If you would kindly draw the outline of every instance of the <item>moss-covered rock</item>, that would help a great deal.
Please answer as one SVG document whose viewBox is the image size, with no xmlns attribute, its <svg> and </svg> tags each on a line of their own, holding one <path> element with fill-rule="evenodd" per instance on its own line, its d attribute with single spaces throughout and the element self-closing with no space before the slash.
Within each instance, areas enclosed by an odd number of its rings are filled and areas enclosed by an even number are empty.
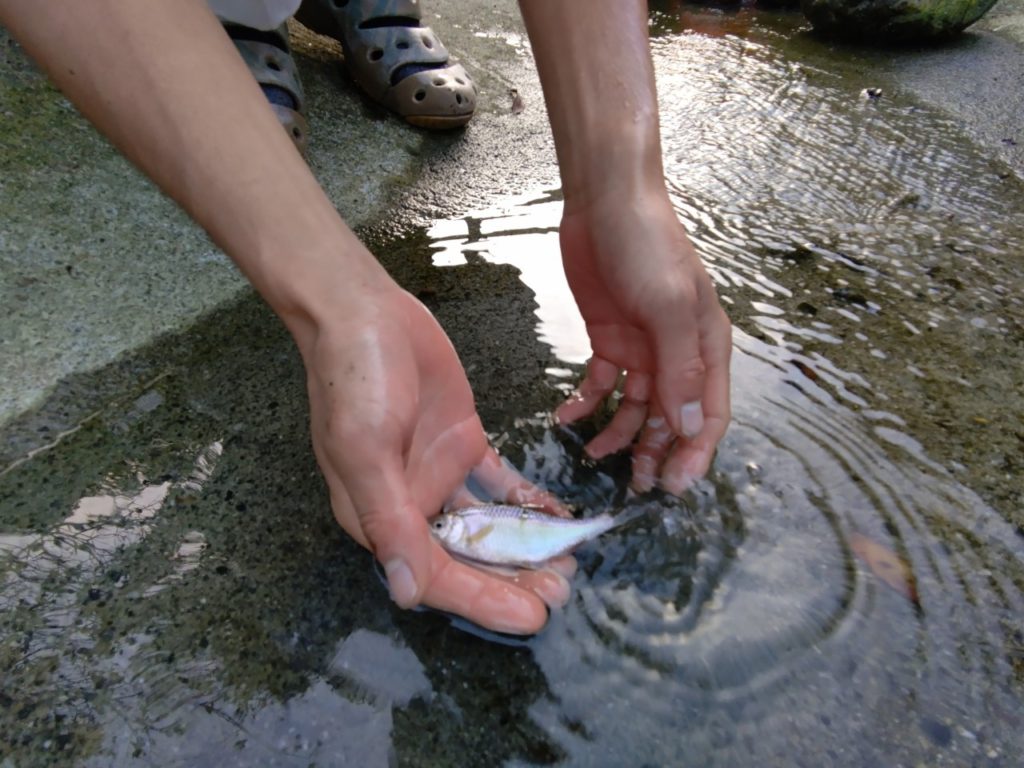
<svg viewBox="0 0 1024 768">
<path fill-rule="evenodd" d="M 935 41 L 951 37 L 979 19 L 995 4 L 996 0 L 801 0 L 801 8 L 816 30 L 830 36 L 878 43 Z"/>
</svg>

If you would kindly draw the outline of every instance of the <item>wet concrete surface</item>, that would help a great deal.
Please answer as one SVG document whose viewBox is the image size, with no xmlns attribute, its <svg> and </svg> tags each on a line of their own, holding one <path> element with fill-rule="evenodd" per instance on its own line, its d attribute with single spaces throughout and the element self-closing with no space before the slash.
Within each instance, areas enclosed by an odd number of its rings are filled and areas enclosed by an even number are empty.
<svg viewBox="0 0 1024 768">
<path fill-rule="evenodd" d="M 188 325 L 204 313 L 238 296 L 248 287 L 230 261 L 173 205 L 99 137 L 24 56 L 6 32 L 0 28 L 0 203 L 4 224 L 0 239 L 0 304 L 6 309 L 0 321 L 0 379 L 0 425 L 38 404 L 68 375 L 99 367 L 165 333 Z M 497 194 L 528 177 L 552 176 L 546 145 L 546 120 L 539 98 L 533 98 L 528 112 L 513 122 L 504 118 L 509 88 L 527 73 L 520 28 L 503 26 L 516 10 L 511 6 L 491 9 L 488 14 L 466 13 L 475 22 L 465 28 L 449 25 L 449 42 L 480 75 L 481 113 L 469 131 L 438 137 L 406 125 L 362 97 L 339 66 L 340 46 L 293 25 L 314 136 L 309 153 L 310 165 L 348 223 L 354 227 L 390 220 L 412 180 L 434 174 L 438 160 L 454 145 L 460 160 L 452 189 L 459 189 L 458 177 L 468 176 Z M 460 194 L 422 191 L 423 203 L 438 198 L 441 205 L 457 204 Z"/>
<path fill-rule="evenodd" d="M 233 265 L 183 213 L 115 152 L 33 68 L 4 31 L 0 30 L 0 203 L 4 224 L 0 246 L 0 304 L 6 309 L 0 322 L 0 376 L 5 384 L 0 395 L 0 423 L 40 402 L 68 374 L 97 368 L 169 331 L 195 321 L 199 315 L 239 295 L 248 287 Z M 335 203 L 355 226 L 375 218 L 397 184 L 407 180 L 418 164 L 414 156 L 422 136 L 395 121 L 367 117 L 362 100 L 344 82 L 335 67 L 308 60 L 305 81 L 318 118 L 318 139 L 308 156 Z"/>
<path fill-rule="evenodd" d="M 882 273 L 913 296 L 891 292 L 843 255 L 843 236 L 766 254 L 760 273 L 791 290 L 765 295 L 729 272 L 728 253 L 708 252 L 731 282 L 725 288 L 739 332 L 738 423 L 710 485 L 688 504 L 721 527 L 688 537 L 687 568 L 709 561 L 741 575 L 753 565 L 718 551 L 755 551 L 787 533 L 757 577 L 731 585 L 767 607 L 829 565 L 855 583 L 852 613 L 836 628 L 812 612 L 804 669 L 780 664 L 777 650 L 744 662 L 779 670 L 771 681 L 727 686 L 747 668 L 715 667 L 712 683 L 666 640 L 690 634 L 661 629 L 662 650 L 618 632 L 622 579 L 645 581 L 620 547 L 583 559 L 582 596 L 531 648 L 499 646 L 452 629 L 443 617 L 394 610 L 366 554 L 336 529 L 309 445 L 301 362 L 279 323 L 190 225 L 92 135 L 5 41 L 4 103 L 45 117 L 5 124 L 0 187 L 3 228 L 3 378 L 0 456 L 0 555 L 4 560 L 0 629 L 0 764 L 432 765 L 610 764 L 643 754 L 651 764 L 731 765 L 729 755 L 757 754 L 764 765 L 861 765 L 885 755 L 934 764 L 1012 765 L 1024 663 L 1019 608 L 1020 564 L 986 539 L 1021 531 L 1021 326 L 1019 254 L 985 250 L 986 231 L 973 219 L 927 263 Z M 558 181 L 541 98 L 513 5 L 436 2 L 431 20 L 483 85 L 482 110 L 466 132 L 437 138 L 408 129 L 361 100 L 332 65 L 330 48 L 299 31 L 296 42 L 311 101 L 314 169 L 390 271 L 438 315 L 466 365 L 485 425 L 515 463 L 580 502 L 604 503 L 624 465 L 585 468 L 572 437 L 548 435 L 544 416 L 563 394 L 567 363 L 536 335 L 537 290 L 523 285 L 520 269 L 471 254 L 485 235 L 467 212 L 527 190 L 549 203 Z M 961 120 L 955 105 L 915 82 L 915 71 L 939 67 L 940 51 L 881 57 L 832 48 L 801 33 L 799 18 L 773 16 L 751 35 L 761 47 L 777 43 L 816 76 L 834 77 L 851 93 L 880 82 L 909 121 L 918 108 L 963 142 L 967 165 L 992 174 L 969 195 L 991 195 L 1012 238 L 1019 238 L 1020 160 L 1000 138 L 1016 126 L 1012 90 L 958 88 L 992 119 Z M 1000 555 L 954 562 L 969 596 L 943 612 L 936 596 L 951 585 L 920 569 L 921 606 L 977 623 L 984 638 L 958 641 L 976 677 L 944 660 L 957 643 L 914 646 L 920 611 L 892 589 L 877 588 L 851 554 L 815 561 L 795 487 L 869 506 L 890 491 L 924 537 L 905 543 L 926 564 L 982 542 Z M 828 392 L 812 421 L 842 410 L 829 441 L 864 438 L 847 408 L 862 413 L 932 476 L 875 483 L 871 463 L 896 460 L 858 443 L 839 459 L 861 468 L 861 478 L 797 482 L 786 439 L 770 429 L 787 414 L 766 400 L 777 375 L 780 393 Z M 703 222 L 743 207 L 723 195 L 679 131 L 670 135 L 672 175 L 693 178 L 694 234 L 713 248 L 722 244 Z M 879 179 L 894 228 L 936 225 L 928 204 Z M 842 336 L 842 345 L 800 337 L 803 348 L 768 354 L 779 315 L 806 318 L 806 332 Z M 1020 56 L 1013 38 L 982 32 L 953 48 L 958 68 L 981 50 Z M 685 121 L 685 82 L 667 65 L 658 86 L 669 92 L 668 120 Z M 465 218 L 469 237 L 445 245 L 421 225 Z M 964 320 L 916 334 L 937 306 Z M 960 676 L 992 703 L 980 711 L 961 699 Z M 445 248 L 470 250 L 464 264 L 440 269 L 436 255 Z M 544 465 L 529 453 L 554 440 L 560 461 Z M 767 567 L 783 560 L 809 566 L 786 578 Z M 507 88 L 523 93 L 527 111 L 512 115 Z M 734 505 L 776 493 L 778 508 Z M 861 331 L 887 359 L 857 351 Z M 743 35 L 728 17 L 713 17 L 708 26 Z M 874 521 L 839 507 L 875 538 Z M 821 652 L 833 635 L 860 640 Z M 778 616 L 763 623 L 790 643 Z M 82 264 L 62 258 L 84 241 Z M 754 362 L 760 353 L 777 366 L 767 373 Z M 874 228 L 847 235 L 885 241 Z M 911 689 L 909 668 L 930 682 Z M 813 464 L 814 444 L 793 454 Z M 945 635 L 934 617 L 925 634 Z M 117 312 L 95 298 L 115 295 Z M 898 512 L 880 530 L 903 525 Z M 609 644 L 583 643 L 590 631 Z M 994 333 L 996 316 L 1011 324 Z"/>
<path fill-rule="evenodd" d="M 878 69 L 894 78 L 897 87 L 919 100 L 952 116 L 964 132 L 985 146 L 992 155 L 1016 170 L 1018 174 L 1024 173 L 1024 90 L 1017 85 L 1024 82 L 1024 3 L 1019 0 L 1000 0 L 984 18 L 953 42 L 934 48 L 912 48 L 862 56 L 868 69 Z"/>
</svg>

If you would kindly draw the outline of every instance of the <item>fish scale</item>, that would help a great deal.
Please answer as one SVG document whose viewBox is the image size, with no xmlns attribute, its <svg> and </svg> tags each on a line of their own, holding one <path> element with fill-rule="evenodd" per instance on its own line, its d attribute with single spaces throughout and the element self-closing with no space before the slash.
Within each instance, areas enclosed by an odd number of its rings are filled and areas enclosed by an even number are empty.
<svg viewBox="0 0 1024 768">
<path fill-rule="evenodd" d="M 487 504 L 468 507 L 442 514 L 431 522 L 431 531 L 441 544 L 452 554 L 471 561 L 496 565 L 537 568 L 556 557 L 568 553 L 581 544 L 633 519 L 632 515 L 615 517 L 607 513 L 585 519 L 578 519 L 558 517 L 539 510 L 510 505 Z"/>
</svg>

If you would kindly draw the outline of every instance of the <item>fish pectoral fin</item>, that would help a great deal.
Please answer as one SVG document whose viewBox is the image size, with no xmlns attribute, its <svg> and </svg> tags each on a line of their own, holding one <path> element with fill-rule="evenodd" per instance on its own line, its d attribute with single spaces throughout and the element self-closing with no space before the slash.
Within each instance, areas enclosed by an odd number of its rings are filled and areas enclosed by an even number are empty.
<svg viewBox="0 0 1024 768">
<path fill-rule="evenodd" d="M 494 530 L 494 524 L 487 524 L 474 533 L 469 535 L 467 538 L 467 543 L 475 545 L 479 543 Z"/>
</svg>

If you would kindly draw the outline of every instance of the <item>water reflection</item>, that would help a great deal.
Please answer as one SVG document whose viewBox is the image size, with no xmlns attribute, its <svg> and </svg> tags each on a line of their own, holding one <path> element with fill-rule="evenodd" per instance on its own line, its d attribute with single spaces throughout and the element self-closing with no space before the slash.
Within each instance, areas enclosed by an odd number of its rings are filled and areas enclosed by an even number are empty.
<svg viewBox="0 0 1024 768">
<path fill-rule="evenodd" d="M 1020 752 L 1024 545 L 1012 526 L 959 480 L 966 468 L 944 442 L 933 443 L 936 403 L 948 402 L 967 413 L 1017 412 L 1017 402 L 993 402 L 984 392 L 1010 384 L 999 367 L 977 369 L 971 355 L 998 355 L 1015 327 L 997 308 L 1020 307 L 1015 259 L 1024 248 L 1024 195 L 967 148 L 953 126 L 906 103 L 863 103 L 849 78 L 787 60 L 765 42 L 686 35 L 655 40 L 660 89 L 666 94 L 665 139 L 672 196 L 737 323 L 734 369 L 735 419 L 710 476 L 686 502 L 623 494 L 629 463 L 583 464 L 576 435 L 554 433 L 544 419 L 519 420 L 507 443 L 524 445 L 526 473 L 587 510 L 647 507 L 646 519 L 581 552 L 574 600 L 530 646 L 552 692 L 531 707 L 532 718 L 574 765 L 653 764 L 791 764 L 796 753 L 808 764 L 910 764 L 943 760 L 1010 765 Z M 433 261 L 441 269 L 480 260 L 516 266 L 537 298 L 537 334 L 568 364 L 586 359 L 586 339 L 562 275 L 555 232 L 561 207 L 549 194 L 514 199 L 432 227 Z M 565 370 L 549 368 L 551 386 L 566 389 Z"/>
<path fill-rule="evenodd" d="M 522 280 L 536 295 L 539 339 L 551 346 L 558 359 L 571 364 L 583 364 L 590 357 L 590 349 L 583 322 L 565 279 L 558 248 L 558 227 L 561 216 L 561 200 L 555 195 L 539 197 L 535 194 L 508 200 L 489 208 L 469 213 L 463 218 L 435 222 L 426 232 L 432 243 L 432 261 L 438 267 L 454 267 L 479 258 L 491 263 L 512 265 L 518 269 Z"/>
</svg>

